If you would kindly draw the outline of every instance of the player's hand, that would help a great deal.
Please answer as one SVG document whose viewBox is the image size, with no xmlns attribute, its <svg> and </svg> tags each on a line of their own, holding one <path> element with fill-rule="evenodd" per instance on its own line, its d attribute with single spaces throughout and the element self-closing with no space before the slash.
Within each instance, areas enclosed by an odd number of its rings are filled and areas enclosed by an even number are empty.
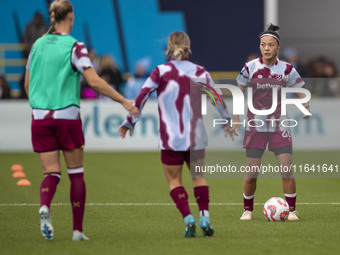
<svg viewBox="0 0 340 255">
<path fill-rule="evenodd" d="M 230 128 L 230 132 L 234 132 L 234 136 L 238 136 L 238 132 L 240 128 L 240 120 L 238 115 L 234 115 L 234 119 L 231 127 Z"/>
<path fill-rule="evenodd" d="M 122 104 L 123 106 L 132 116 L 137 117 L 139 116 L 139 111 L 137 107 L 132 104 L 135 102 L 128 100 L 125 99 L 123 103 Z"/>
<path fill-rule="evenodd" d="M 235 130 L 230 127 L 224 127 L 224 134 L 227 139 L 228 135 L 228 132 L 230 136 L 232 140 L 233 141 L 234 141 L 235 135 L 238 136 L 238 133 L 237 135 L 235 131 Z"/>
<path fill-rule="evenodd" d="M 310 110 L 310 106 L 308 105 L 306 105 L 305 107 L 310 113 L 311 111 Z M 310 115 L 306 115 L 302 117 L 304 118 L 302 119 L 309 119 Z"/>
<path fill-rule="evenodd" d="M 121 138 L 125 138 L 126 136 L 127 131 L 130 130 L 130 136 L 132 136 L 133 132 L 133 130 L 126 127 L 127 126 L 122 125 L 119 127 L 119 131 Z"/>
</svg>

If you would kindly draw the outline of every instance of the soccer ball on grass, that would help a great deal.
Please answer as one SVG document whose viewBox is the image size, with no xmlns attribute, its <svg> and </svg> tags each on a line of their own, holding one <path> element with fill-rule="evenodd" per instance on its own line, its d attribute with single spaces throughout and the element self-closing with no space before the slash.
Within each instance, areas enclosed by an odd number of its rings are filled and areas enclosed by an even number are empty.
<svg viewBox="0 0 340 255">
<path fill-rule="evenodd" d="M 279 197 L 273 197 L 266 201 L 264 205 L 263 211 L 264 215 L 268 221 L 273 222 L 279 222 L 284 221 L 287 219 L 289 212 L 289 206 L 287 202 L 283 199 Z"/>
</svg>

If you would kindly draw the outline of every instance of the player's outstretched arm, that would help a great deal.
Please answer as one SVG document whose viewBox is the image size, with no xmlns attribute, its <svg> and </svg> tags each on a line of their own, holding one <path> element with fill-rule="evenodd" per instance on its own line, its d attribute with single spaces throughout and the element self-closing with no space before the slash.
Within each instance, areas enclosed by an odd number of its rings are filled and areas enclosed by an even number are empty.
<svg viewBox="0 0 340 255">
<path fill-rule="evenodd" d="M 133 102 L 128 100 L 118 92 L 113 89 L 108 83 L 98 76 L 98 75 L 94 69 L 95 68 L 89 67 L 91 68 L 86 69 L 83 73 L 84 76 L 89 85 L 96 91 L 101 94 L 109 97 L 113 100 L 118 102 L 121 103 L 124 108 L 131 114 L 135 117 L 138 117 L 139 113 L 139 112 L 138 108 L 133 105 Z"/>
</svg>

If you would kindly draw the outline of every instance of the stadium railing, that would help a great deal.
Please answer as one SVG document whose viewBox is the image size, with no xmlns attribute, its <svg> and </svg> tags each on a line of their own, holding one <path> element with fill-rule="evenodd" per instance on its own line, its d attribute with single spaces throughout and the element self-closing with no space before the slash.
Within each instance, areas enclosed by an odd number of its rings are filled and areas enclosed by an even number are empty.
<svg viewBox="0 0 340 255">
<path fill-rule="evenodd" d="M 6 67 L 23 67 L 26 65 L 27 59 L 23 58 L 7 58 L 7 53 L 12 52 L 19 52 L 19 54 L 16 54 L 22 56 L 22 52 L 26 49 L 26 45 L 22 43 L 0 43 L 0 75 L 4 75 L 7 81 L 12 82 L 17 82 L 21 79 L 22 73 L 11 72 L 7 71 Z"/>
</svg>

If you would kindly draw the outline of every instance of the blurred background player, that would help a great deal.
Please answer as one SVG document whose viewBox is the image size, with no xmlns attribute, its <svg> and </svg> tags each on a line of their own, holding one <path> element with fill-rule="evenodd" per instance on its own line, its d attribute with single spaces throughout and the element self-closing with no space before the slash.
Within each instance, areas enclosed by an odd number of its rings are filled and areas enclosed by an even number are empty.
<svg viewBox="0 0 340 255">
<path fill-rule="evenodd" d="M 120 87 L 123 81 L 123 79 L 120 71 L 117 65 L 115 60 L 110 55 L 106 54 L 107 55 L 102 56 L 99 62 L 98 71 L 99 76 L 105 80 L 109 84 L 117 91 L 121 94 L 121 87 Z"/>
<path fill-rule="evenodd" d="M 27 57 L 30 51 L 32 46 L 36 40 L 44 34 L 48 30 L 48 26 L 45 24 L 42 13 L 38 10 L 34 15 L 32 21 L 27 24 L 25 28 L 24 37 L 23 35 L 23 40 L 26 46 L 26 49 L 24 53 L 25 57 Z"/>
<path fill-rule="evenodd" d="M 61 177 L 60 152 L 62 150 L 71 184 L 70 197 L 73 215 L 73 235 L 72 240 L 89 240 L 83 233 L 83 220 L 86 191 L 83 175 L 84 170 L 83 163 L 83 156 L 84 138 L 80 116 L 80 77 L 82 73 L 88 83 L 99 93 L 103 94 L 120 103 L 133 115 L 138 115 L 138 109 L 112 88 L 102 79 L 98 76 L 91 64 L 85 45 L 69 35 L 73 26 L 74 20 L 73 5 L 67 0 L 56 0 L 51 5 L 49 11 L 51 26 L 46 35 L 38 39 L 32 48 L 26 68 L 25 83 L 26 92 L 29 97 L 29 102 L 32 108 L 32 142 L 34 151 L 39 153 L 44 175 L 40 190 L 41 207 L 39 211 L 41 222 L 41 231 L 43 236 L 49 240 L 53 239 L 54 233 L 50 217 L 50 205 Z"/>
<path fill-rule="evenodd" d="M 151 63 L 151 58 L 149 57 L 145 57 L 141 59 L 140 59 L 136 62 L 135 69 L 135 73 L 133 76 L 129 77 L 126 83 L 125 92 L 125 94 L 126 98 L 134 100 L 138 95 L 142 87 L 149 76 L 150 74 L 149 70 Z M 157 99 L 157 95 L 155 90 L 150 96 L 150 99 Z"/>
<path fill-rule="evenodd" d="M 10 90 L 11 90 L 9 85 L 5 77 L 1 75 L 0 76 L 0 99 L 7 99 L 11 98 Z"/>
<path fill-rule="evenodd" d="M 279 27 L 274 25 L 270 25 L 267 30 L 260 34 L 260 49 L 262 57 L 258 58 L 246 63 L 237 78 L 238 86 L 243 92 L 248 87 L 252 87 L 253 106 L 256 110 L 270 109 L 272 105 L 272 98 L 273 90 L 269 85 L 264 88 L 258 87 L 258 84 L 268 84 L 283 87 L 302 87 L 304 83 L 300 76 L 291 64 L 280 60 L 277 57 L 280 46 L 280 38 L 277 31 Z M 262 127 L 253 127 L 247 126 L 244 138 L 243 147 L 246 148 L 247 166 L 260 168 L 262 156 L 268 143 L 268 150 L 274 152 L 279 166 L 286 166 L 290 168 L 292 161 L 292 142 L 291 131 L 287 128 L 280 125 L 281 121 L 275 122 L 273 126 L 271 122 L 265 121 L 266 124 Z M 252 216 L 253 207 L 258 171 L 247 173 L 244 179 L 243 191 L 244 205 L 244 212 L 240 220 L 251 220 Z M 296 183 L 292 171 L 288 173 L 281 173 L 284 193 L 290 209 L 288 220 L 298 220 L 295 210 L 296 198 Z M 281 116 L 281 90 L 278 88 L 278 106 L 272 114 L 265 116 L 256 116 L 248 110 L 246 123 L 250 120 L 259 118 L 264 119 L 285 119 L 286 116 Z M 239 116 L 235 114 L 234 118 L 235 122 L 240 122 Z M 308 102 L 303 105 L 310 111 Z M 306 97 L 301 93 L 296 94 L 301 98 Z M 309 115 L 302 118 L 307 119 Z M 238 123 L 236 130 L 240 127 Z"/>
<path fill-rule="evenodd" d="M 190 171 L 194 186 L 194 194 L 199 208 L 200 216 L 200 225 L 204 236 L 209 236 L 213 235 L 214 231 L 211 226 L 209 212 L 209 188 L 203 174 L 194 173 L 194 165 L 204 165 L 205 148 L 207 144 L 207 139 L 202 120 L 200 102 L 199 100 L 192 100 L 190 93 L 194 89 L 190 87 L 198 83 L 192 83 L 192 79 L 197 78 L 201 78 L 205 79 L 206 83 L 210 83 L 211 79 L 210 75 L 204 68 L 189 61 L 188 56 L 190 52 L 190 39 L 183 31 L 176 31 L 171 34 L 168 39 L 167 54 L 171 60 L 167 63 L 156 67 L 151 74 L 143 86 L 135 102 L 136 107 L 141 111 L 145 103 L 153 91 L 157 91 L 157 95 L 160 124 L 160 134 L 159 147 L 161 150 L 161 160 L 163 164 L 163 170 L 170 188 L 170 194 L 178 209 L 183 216 L 186 227 L 185 237 L 196 237 L 196 220 L 192 215 L 189 206 L 188 199 L 188 195 L 185 189 L 182 185 L 182 168 L 185 161 Z M 133 128 L 138 119 L 129 115 L 119 130 L 122 138 L 126 137 L 126 133 L 129 129 L 132 136 Z M 226 105 L 221 103 L 219 111 L 223 119 L 230 119 Z M 225 127 L 225 136 L 229 131 L 233 139 L 234 132 Z M 194 108 L 191 104 L 195 104 Z"/>
</svg>

